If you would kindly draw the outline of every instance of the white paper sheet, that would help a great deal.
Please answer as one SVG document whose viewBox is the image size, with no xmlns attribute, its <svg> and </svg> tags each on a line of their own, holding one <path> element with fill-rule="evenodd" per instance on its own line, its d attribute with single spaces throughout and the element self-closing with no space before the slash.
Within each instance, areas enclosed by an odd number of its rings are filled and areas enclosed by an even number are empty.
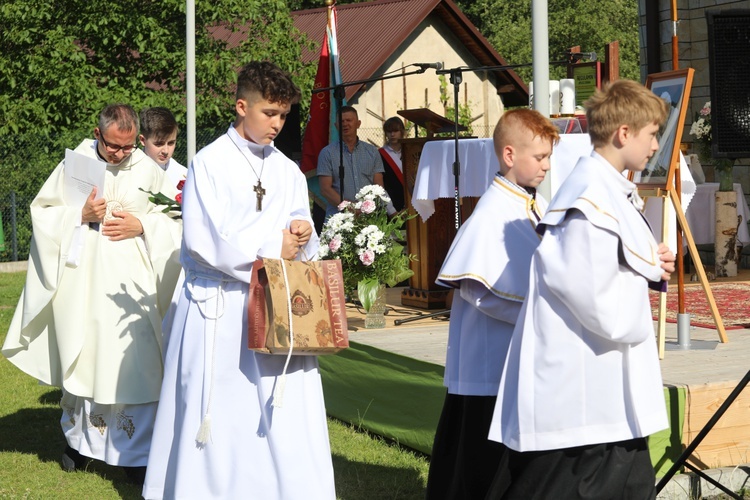
<svg viewBox="0 0 750 500">
<path fill-rule="evenodd" d="M 73 207 L 83 207 L 91 192 L 93 187 L 97 187 L 96 199 L 101 198 L 103 193 L 106 167 L 106 163 L 98 160 L 75 152 L 66 148 L 64 172 L 64 198 L 66 205 Z"/>
<path fill-rule="evenodd" d="M 101 199 L 104 191 L 104 183 L 106 168 L 106 163 L 71 150 L 66 148 L 64 172 L 64 190 L 63 194 L 66 205 L 73 207 L 83 207 L 93 188 L 97 188 L 95 199 Z M 86 234 L 90 228 L 88 223 L 75 228 L 66 262 L 69 267 L 78 267 L 83 251 Z"/>
</svg>

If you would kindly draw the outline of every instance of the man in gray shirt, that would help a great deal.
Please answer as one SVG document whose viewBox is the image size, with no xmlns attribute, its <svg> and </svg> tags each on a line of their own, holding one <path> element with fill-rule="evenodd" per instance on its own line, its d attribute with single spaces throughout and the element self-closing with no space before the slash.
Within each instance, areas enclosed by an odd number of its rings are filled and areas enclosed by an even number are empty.
<svg viewBox="0 0 750 500">
<path fill-rule="evenodd" d="M 384 167 L 377 146 L 358 140 L 357 131 L 361 124 L 356 109 L 350 106 L 345 106 L 341 108 L 342 113 L 340 136 L 343 143 L 343 163 L 344 167 L 343 194 L 343 200 L 354 201 L 356 195 L 362 187 L 373 184 L 383 185 L 383 177 Z M 327 201 L 326 217 L 329 217 L 338 212 L 337 208 L 342 200 L 339 189 L 341 182 L 339 176 L 340 154 L 340 145 L 338 141 L 330 144 L 321 150 L 318 158 L 317 171 L 321 192 Z"/>
</svg>

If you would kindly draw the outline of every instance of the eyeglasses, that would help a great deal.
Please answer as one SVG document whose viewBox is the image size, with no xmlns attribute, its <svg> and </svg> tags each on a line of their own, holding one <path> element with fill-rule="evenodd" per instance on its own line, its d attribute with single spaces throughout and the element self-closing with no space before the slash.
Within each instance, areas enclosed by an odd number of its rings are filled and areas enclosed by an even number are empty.
<svg viewBox="0 0 750 500">
<path fill-rule="evenodd" d="M 102 133 L 99 133 L 99 138 L 102 142 L 107 152 L 111 154 L 117 153 L 118 151 L 122 150 L 123 154 L 130 154 L 138 145 L 126 145 L 124 146 L 109 144 L 104 137 Z"/>
</svg>

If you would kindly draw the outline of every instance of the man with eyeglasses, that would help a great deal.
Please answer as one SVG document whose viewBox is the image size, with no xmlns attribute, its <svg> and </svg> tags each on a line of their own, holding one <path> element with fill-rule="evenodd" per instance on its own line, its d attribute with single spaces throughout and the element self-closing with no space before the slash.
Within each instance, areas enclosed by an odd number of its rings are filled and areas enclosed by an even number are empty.
<svg viewBox="0 0 750 500">
<path fill-rule="evenodd" d="M 89 457 L 124 468 L 129 480 L 143 484 L 162 376 L 161 321 L 170 301 L 180 268 L 178 257 L 181 234 L 181 222 L 162 212 L 145 191 L 160 192 L 173 198 L 178 190 L 155 162 L 135 147 L 140 120 L 131 106 L 113 103 L 101 112 L 94 140 L 86 139 L 75 149 L 77 153 L 100 160 L 105 176 L 102 194 L 93 189 L 83 207 L 67 206 L 64 200 L 65 160 L 58 165 L 31 204 L 33 230 L 26 284 L 1 352 L 16 366 L 45 383 L 62 387 L 62 426 L 67 442 L 61 465 L 65 471 L 83 470 Z"/>
</svg>

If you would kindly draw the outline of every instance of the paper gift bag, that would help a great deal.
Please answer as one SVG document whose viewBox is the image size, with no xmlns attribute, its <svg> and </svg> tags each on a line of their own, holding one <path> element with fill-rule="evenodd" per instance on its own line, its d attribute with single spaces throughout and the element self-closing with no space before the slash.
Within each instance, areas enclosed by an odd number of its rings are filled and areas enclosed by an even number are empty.
<svg viewBox="0 0 750 500">
<path fill-rule="evenodd" d="M 313 355 L 332 354 L 349 346 L 342 268 L 339 260 L 304 261 L 258 258 L 253 265 L 249 294 L 248 317 L 248 348 L 260 352 L 274 354 L 289 354 L 291 345 L 294 355 Z"/>
</svg>

